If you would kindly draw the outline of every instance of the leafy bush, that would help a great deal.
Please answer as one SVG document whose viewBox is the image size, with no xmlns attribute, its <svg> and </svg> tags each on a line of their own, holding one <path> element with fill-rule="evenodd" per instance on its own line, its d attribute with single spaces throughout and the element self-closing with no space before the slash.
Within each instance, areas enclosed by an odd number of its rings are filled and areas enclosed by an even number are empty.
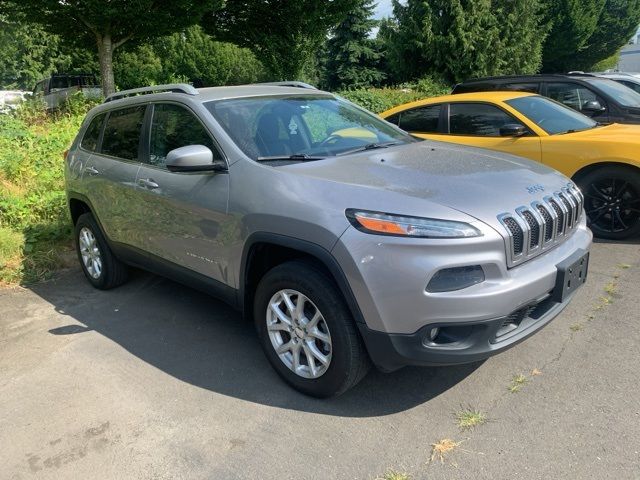
<svg viewBox="0 0 640 480">
<path fill-rule="evenodd" d="M 70 230 L 65 198 L 63 172 L 63 152 L 68 149 L 87 111 L 96 103 L 79 95 L 71 97 L 57 112 L 48 114 L 41 104 L 34 101 L 25 102 L 14 114 L 0 116 L 0 242 L 10 246 L 0 250 L 0 282 L 30 281 L 42 278 L 56 265 L 61 247 L 70 245 Z"/>
<path fill-rule="evenodd" d="M 401 104 L 435 96 L 446 94 L 450 92 L 450 87 L 440 81 L 427 77 L 414 84 L 402 84 L 395 88 L 376 88 L 349 90 L 345 90 L 338 92 L 339 95 L 375 113 L 380 113 Z"/>
</svg>

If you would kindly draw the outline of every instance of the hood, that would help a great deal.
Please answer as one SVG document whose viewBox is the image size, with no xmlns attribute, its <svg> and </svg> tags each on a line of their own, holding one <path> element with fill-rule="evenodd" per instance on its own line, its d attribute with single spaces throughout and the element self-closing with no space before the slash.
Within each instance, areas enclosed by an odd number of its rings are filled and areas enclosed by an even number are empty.
<svg viewBox="0 0 640 480">
<path fill-rule="evenodd" d="M 395 200 L 393 205 L 388 205 L 384 211 L 401 214 L 429 216 L 428 204 L 432 202 L 460 211 L 498 228 L 497 215 L 514 211 L 517 207 L 526 205 L 566 186 L 571 181 L 554 170 L 537 163 L 521 158 L 488 150 L 426 140 L 412 144 L 393 147 L 342 157 L 332 157 L 321 161 L 302 163 L 280 167 L 290 172 L 334 182 L 375 189 L 378 197 L 387 192 L 399 193 L 407 202 Z M 424 211 L 404 211 L 405 206 L 416 205 L 415 199 L 423 200 Z M 351 205 L 358 208 L 366 208 L 360 205 Z"/>
<path fill-rule="evenodd" d="M 622 143 L 640 145 L 640 125 L 632 124 L 617 124 L 612 124 L 568 134 L 567 138 L 578 140 L 583 140 L 598 141 L 610 143 L 614 146 Z"/>
</svg>

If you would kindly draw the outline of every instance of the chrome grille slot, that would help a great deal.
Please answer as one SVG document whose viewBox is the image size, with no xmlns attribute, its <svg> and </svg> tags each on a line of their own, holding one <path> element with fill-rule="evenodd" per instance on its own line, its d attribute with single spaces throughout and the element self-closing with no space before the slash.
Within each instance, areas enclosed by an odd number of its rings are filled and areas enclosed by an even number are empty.
<svg viewBox="0 0 640 480">
<path fill-rule="evenodd" d="M 582 216 L 584 199 L 580 191 L 571 184 L 552 195 L 547 196 L 542 200 L 533 202 L 528 206 L 522 206 L 515 209 L 515 213 L 507 212 L 499 214 L 498 219 L 503 226 L 506 245 L 508 266 L 513 267 L 530 259 L 563 241 L 576 229 Z"/>
<path fill-rule="evenodd" d="M 542 205 L 538 204 L 537 208 L 543 220 L 543 224 L 546 228 L 544 234 L 544 243 L 549 242 L 554 236 L 554 221 L 551 215 L 547 209 Z"/>
</svg>

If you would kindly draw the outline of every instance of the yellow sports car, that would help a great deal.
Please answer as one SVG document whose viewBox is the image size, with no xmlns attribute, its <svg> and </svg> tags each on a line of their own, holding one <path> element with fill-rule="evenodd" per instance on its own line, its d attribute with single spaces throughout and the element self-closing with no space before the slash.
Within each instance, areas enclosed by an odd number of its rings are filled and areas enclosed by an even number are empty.
<svg viewBox="0 0 640 480">
<path fill-rule="evenodd" d="M 556 169 L 574 180 L 582 188 L 585 198 L 585 208 L 593 234 L 603 238 L 623 239 L 640 233 L 640 125 L 600 124 L 581 114 L 550 99 L 533 94 L 514 92 L 482 92 L 438 97 L 414 102 L 396 107 L 381 114 L 383 118 L 418 137 L 498 150 L 532 159 Z"/>
</svg>

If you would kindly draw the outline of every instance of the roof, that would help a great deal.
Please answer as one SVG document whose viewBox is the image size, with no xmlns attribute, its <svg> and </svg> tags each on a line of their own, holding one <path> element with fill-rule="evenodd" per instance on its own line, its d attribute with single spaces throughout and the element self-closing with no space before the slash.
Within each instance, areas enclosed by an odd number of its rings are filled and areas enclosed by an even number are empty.
<svg viewBox="0 0 640 480">
<path fill-rule="evenodd" d="M 528 79 L 535 80 L 547 78 L 586 78 L 593 77 L 593 75 L 588 73 L 579 73 L 556 74 L 541 74 L 519 75 L 514 75 L 498 76 L 477 78 L 462 82 L 458 85 L 463 85 L 477 83 L 499 81 L 507 80 Z"/>
</svg>

